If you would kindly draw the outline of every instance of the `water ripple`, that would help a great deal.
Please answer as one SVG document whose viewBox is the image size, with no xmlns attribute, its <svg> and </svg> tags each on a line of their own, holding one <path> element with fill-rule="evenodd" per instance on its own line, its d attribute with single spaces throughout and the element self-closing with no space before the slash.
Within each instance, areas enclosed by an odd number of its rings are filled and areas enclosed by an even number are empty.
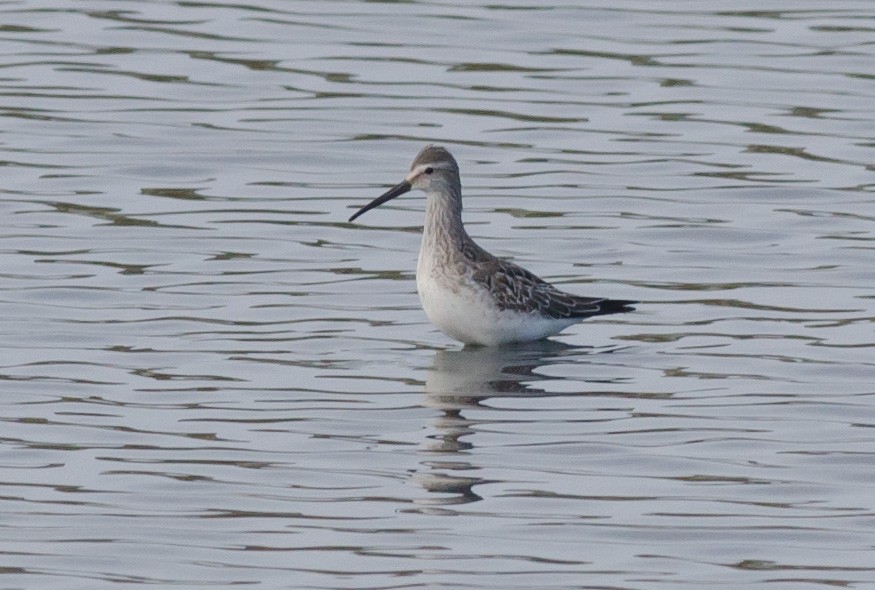
<svg viewBox="0 0 875 590">
<path fill-rule="evenodd" d="M 872 9 L 860 2 L 682 7 L 666 2 L 577 5 L 388 3 L 148 3 L 135 0 L 112 6 L 5 5 L 3 15 L 0 272 L 2 422 L 0 571 L 7 587 L 104 588 L 141 583 L 167 586 L 593 588 L 865 586 L 871 579 L 872 461 L 873 339 Z M 503 350 L 461 349 L 431 327 L 420 308 L 413 283 L 424 199 L 407 195 L 356 225 L 345 222 L 351 211 L 402 178 L 415 151 L 430 141 L 450 146 L 462 166 L 468 229 L 488 251 L 513 259 L 569 291 L 640 300 L 637 313 L 588 321 L 545 343 Z"/>
</svg>

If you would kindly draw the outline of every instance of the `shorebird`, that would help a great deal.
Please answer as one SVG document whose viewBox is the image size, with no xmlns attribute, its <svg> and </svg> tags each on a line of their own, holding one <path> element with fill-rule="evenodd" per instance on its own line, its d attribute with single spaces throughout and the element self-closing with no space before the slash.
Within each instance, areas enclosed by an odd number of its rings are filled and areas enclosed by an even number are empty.
<svg viewBox="0 0 875 590">
<path fill-rule="evenodd" d="M 446 335 L 465 344 L 493 346 L 539 340 L 555 334 L 587 317 L 632 311 L 632 301 L 585 297 L 563 292 L 522 267 L 494 256 L 476 244 L 465 229 L 462 220 L 462 193 L 458 164 L 444 147 L 428 145 L 416 156 L 404 180 L 354 213 L 349 221 L 415 188 L 423 190 L 427 196 L 426 215 L 416 274 L 417 289 L 424 309 L 431 322 Z"/>
</svg>

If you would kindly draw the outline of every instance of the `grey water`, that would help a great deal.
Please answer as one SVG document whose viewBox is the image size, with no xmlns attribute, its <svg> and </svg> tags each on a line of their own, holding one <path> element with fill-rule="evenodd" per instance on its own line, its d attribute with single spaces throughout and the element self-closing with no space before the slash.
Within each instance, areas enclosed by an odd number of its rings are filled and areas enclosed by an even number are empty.
<svg viewBox="0 0 875 590">
<path fill-rule="evenodd" d="M 78 588 L 512 589 L 875 588 L 875 5 L 867 0 L 740 2 L 456 2 L 21 0 L 0 7 L 0 588 Z M 350 224 L 349 214 L 402 178 L 416 152 L 428 142 L 447 146 L 461 164 L 468 232 L 487 250 L 516 261 L 569 292 L 641 301 L 635 313 L 591 319 L 546 342 L 506 349 L 465 349 L 432 328 L 418 304 L 414 276 L 424 204 L 421 193 L 406 195 Z"/>
</svg>

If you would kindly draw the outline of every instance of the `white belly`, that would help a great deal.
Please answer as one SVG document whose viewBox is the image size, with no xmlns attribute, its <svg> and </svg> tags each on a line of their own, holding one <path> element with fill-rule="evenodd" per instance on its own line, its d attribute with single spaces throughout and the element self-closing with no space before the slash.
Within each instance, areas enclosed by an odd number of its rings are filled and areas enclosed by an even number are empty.
<svg viewBox="0 0 875 590">
<path fill-rule="evenodd" d="M 432 323 L 447 336 L 467 344 L 492 345 L 538 340 L 559 332 L 566 327 L 579 321 L 574 318 L 552 319 L 533 313 L 523 313 L 501 310 L 492 302 L 487 291 L 472 283 L 448 281 L 446 277 L 438 277 L 427 269 L 419 268 L 417 274 L 417 287 L 423 308 Z"/>
</svg>

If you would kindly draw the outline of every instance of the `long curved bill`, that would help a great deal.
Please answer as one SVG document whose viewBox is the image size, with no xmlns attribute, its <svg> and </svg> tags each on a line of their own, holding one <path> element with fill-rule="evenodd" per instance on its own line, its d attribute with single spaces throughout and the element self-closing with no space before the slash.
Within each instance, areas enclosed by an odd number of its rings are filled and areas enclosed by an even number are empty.
<svg viewBox="0 0 875 590">
<path fill-rule="evenodd" d="M 410 182 L 405 180 L 390 189 L 382 195 L 372 201 L 360 209 L 348 219 L 351 222 L 364 213 L 385 203 L 392 199 L 401 195 L 411 190 L 412 187 Z"/>
</svg>

